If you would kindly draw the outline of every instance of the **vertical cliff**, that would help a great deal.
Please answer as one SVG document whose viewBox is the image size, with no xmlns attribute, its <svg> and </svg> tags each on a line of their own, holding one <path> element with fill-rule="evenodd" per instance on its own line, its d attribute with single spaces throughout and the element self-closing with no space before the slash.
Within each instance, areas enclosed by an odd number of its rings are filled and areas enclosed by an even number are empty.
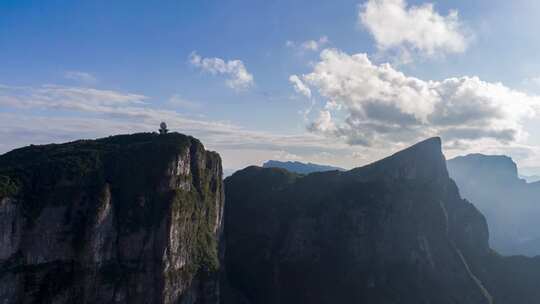
<svg viewBox="0 0 540 304">
<path fill-rule="evenodd" d="M 223 193 L 221 159 L 217 153 L 206 151 L 200 142 L 193 138 L 175 133 L 164 135 L 146 133 L 111 137 L 56 145 L 32 146 L 16 150 L 0 156 L 0 303 L 217 303 L 219 296 L 218 271 L 218 239 L 220 235 L 224 197 Z"/>
<path fill-rule="evenodd" d="M 225 215 L 226 265 L 229 284 L 224 297 L 224 303 L 285 304 L 290 303 L 407 303 L 468 304 L 494 303 L 492 296 L 470 262 L 480 260 L 482 256 L 489 256 L 487 225 L 482 215 L 468 202 L 460 198 L 457 188 L 448 175 L 439 138 L 432 138 L 371 165 L 345 172 L 332 172 L 298 175 L 279 169 L 251 167 L 236 173 L 225 180 L 227 200 Z"/>
</svg>

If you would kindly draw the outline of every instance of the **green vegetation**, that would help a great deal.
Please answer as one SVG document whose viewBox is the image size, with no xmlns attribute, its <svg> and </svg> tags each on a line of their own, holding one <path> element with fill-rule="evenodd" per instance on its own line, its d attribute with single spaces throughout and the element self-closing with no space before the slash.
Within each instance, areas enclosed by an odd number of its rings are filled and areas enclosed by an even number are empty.
<svg viewBox="0 0 540 304">
<path fill-rule="evenodd" d="M 216 214 L 216 195 L 220 195 L 221 180 L 210 171 L 208 166 L 221 166 L 218 154 L 206 153 L 198 140 L 178 133 L 171 133 L 160 135 L 153 133 L 141 133 L 139 134 L 114 136 L 95 140 L 81 140 L 69 143 L 26 147 L 12 151 L 0 156 L 0 198 L 6 196 L 15 196 L 22 205 L 24 214 L 31 225 L 39 216 L 45 206 L 68 206 L 65 221 L 73 230 L 73 247 L 79 252 L 84 249 L 87 232 L 103 203 L 105 187 L 109 188 L 114 206 L 116 231 L 121 234 L 154 229 L 162 223 L 173 209 L 182 213 L 184 221 L 179 224 L 188 226 L 188 230 L 195 233 L 185 240 L 191 242 L 191 271 L 193 275 L 200 270 L 215 271 L 218 267 L 217 240 L 212 230 Z M 205 159 L 208 163 L 201 162 L 202 168 L 191 173 L 186 182 L 192 185 L 190 191 L 170 189 L 164 176 L 171 163 L 176 160 L 177 155 L 190 153 L 192 161 Z"/>
<path fill-rule="evenodd" d="M 4 197 L 12 196 L 16 195 L 18 191 L 18 187 L 8 176 L 4 176 L 0 175 L 0 199 Z"/>
<path fill-rule="evenodd" d="M 162 174 L 167 164 L 175 155 L 188 147 L 189 143 L 195 139 L 176 133 L 160 136 L 153 133 L 142 133 L 138 134 L 114 136 L 96 140 L 82 140 L 64 144 L 55 144 L 39 146 L 30 146 L 15 150 L 0 156 L 0 196 L 16 195 L 22 198 L 25 215 L 32 219 L 38 216 L 44 206 L 68 204 L 73 201 L 79 199 L 80 194 L 90 195 L 107 183 L 111 183 L 113 190 L 118 197 L 122 206 L 132 204 L 135 197 L 148 192 L 153 192 L 157 183 L 156 179 Z"/>
</svg>

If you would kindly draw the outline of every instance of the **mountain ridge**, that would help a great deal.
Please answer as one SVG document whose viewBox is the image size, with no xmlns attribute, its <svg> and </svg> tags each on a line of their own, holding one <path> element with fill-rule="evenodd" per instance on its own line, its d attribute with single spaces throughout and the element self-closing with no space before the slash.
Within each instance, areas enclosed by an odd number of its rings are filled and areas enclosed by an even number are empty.
<svg viewBox="0 0 540 304">
<path fill-rule="evenodd" d="M 475 205 L 460 196 L 457 184 L 451 180 L 439 138 L 430 138 L 374 163 L 348 171 L 334 171 L 299 174 L 283 169 L 252 166 L 237 172 L 222 182 L 221 159 L 217 153 L 206 151 L 198 139 L 174 133 L 163 135 L 140 133 L 64 144 L 27 147 L 0 155 L 0 300 L 9 303 L 101 303 L 260 304 L 295 304 L 301 302 L 316 304 L 345 303 L 530 304 L 540 297 L 536 284 L 540 279 L 540 257 L 502 256 L 490 248 L 488 224 Z"/>
<path fill-rule="evenodd" d="M 274 169 L 250 167 L 240 171 L 225 180 L 227 201 L 225 216 L 225 240 L 227 249 L 225 261 L 233 294 L 239 294 L 250 303 L 296 303 L 301 300 L 313 303 L 349 303 L 353 302 L 398 303 L 493 303 L 492 296 L 469 264 L 469 258 L 488 255 L 487 226 L 481 214 L 469 203 L 460 199 L 455 184 L 449 179 L 439 138 L 431 138 L 369 165 L 345 172 L 331 171 L 301 176 Z M 258 273 L 258 281 L 249 280 Z M 245 247 L 245 242 L 254 244 Z"/>
<path fill-rule="evenodd" d="M 338 167 L 326 165 L 317 164 L 309 162 L 307 163 L 296 161 L 286 161 L 268 160 L 261 166 L 264 168 L 269 168 L 273 167 L 286 169 L 292 172 L 303 174 L 308 174 L 318 172 L 333 171 L 337 170 L 338 171 L 346 171 L 345 169 Z"/>
</svg>

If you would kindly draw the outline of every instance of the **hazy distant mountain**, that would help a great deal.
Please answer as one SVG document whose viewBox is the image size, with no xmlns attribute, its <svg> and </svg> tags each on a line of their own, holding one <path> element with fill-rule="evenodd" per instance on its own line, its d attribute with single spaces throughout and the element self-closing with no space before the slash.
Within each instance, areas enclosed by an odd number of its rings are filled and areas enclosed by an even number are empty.
<svg viewBox="0 0 540 304">
<path fill-rule="evenodd" d="M 320 172 L 333 171 L 337 170 L 340 171 L 345 171 L 345 169 L 337 167 L 330 166 L 311 163 L 304 163 L 296 161 L 285 161 L 287 162 L 273 160 L 269 160 L 263 164 L 263 168 L 280 168 L 285 169 L 291 172 L 302 174 L 308 174 L 316 172 Z"/>
<path fill-rule="evenodd" d="M 461 156 L 447 161 L 450 176 L 456 181 L 463 197 L 473 202 L 486 217 L 490 228 L 490 240 L 493 248 L 504 254 L 540 255 L 540 227 L 538 223 L 540 216 L 540 183 L 528 183 L 523 179 L 519 177 L 517 167 L 511 158 L 504 156 L 499 156 L 476 154 Z"/>
</svg>

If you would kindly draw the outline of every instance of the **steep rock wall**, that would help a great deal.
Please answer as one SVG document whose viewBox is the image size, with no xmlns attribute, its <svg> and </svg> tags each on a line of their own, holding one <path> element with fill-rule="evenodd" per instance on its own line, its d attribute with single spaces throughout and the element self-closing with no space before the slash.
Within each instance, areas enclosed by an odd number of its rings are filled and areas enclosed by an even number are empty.
<svg viewBox="0 0 540 304">
<path fill-rule="evenodd" d="M 224 303 L 280 304 L 295 303 L 449 303 L 474 304 L 493 303 L 492 296 L 469 262 L 469 257 L 489 255 L 485 218 L 469 203 L 461 199 L 454 183 L 448 176 L 439 138 L 433 138 L 373 164 L 346 172 L 317 173 L 304 176 L 290 173 L 284 170 L 250 167 L 226 179 L 227 204 L 225 213 L 226 265 L 228 284 L 224 297 Z"/>
<path fill-rule="evenodd" d="M 224 201 L 221 162 L 218 154 L 206 151 L 197 139 L 174 133 L 165 135 L 147 133 L 112 137 L 91 141 L 81 141 L 58 145 L 32 146 L 16 150 L 0 156 L 0 303 L 216 303 L 219 296 L 218 271 L 219 266 L 218 247 Z"/>
</svg>

